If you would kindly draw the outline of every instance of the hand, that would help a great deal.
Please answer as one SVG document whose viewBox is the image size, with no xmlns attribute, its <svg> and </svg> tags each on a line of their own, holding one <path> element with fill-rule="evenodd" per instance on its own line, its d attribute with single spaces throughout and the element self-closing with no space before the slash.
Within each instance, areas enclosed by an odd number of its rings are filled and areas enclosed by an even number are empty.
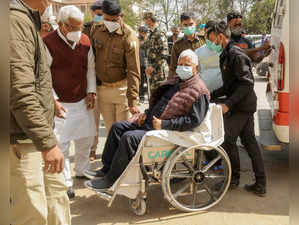
<svg viewBox="0 0 299 225">
<path fill-rule="evenodd" d="M 264 50 L 271 48 L 270 42 L 271 41 L 267 40 L 265 41 L 263 46 Z"/>
<path fill-rule="evenodd" d="M 87 110 L 93 109 L 95 105 L 96 95 L 95 93 L 88 93 L 87 98 L 86 96 L 86 100 Z"/>
<path fill-rule="evenodd" d="M 264 57 L 265 57 L 269 56 L 272 51 L 272 48 L 268 48 L 268 49 L 264 51 Z"/>
<path fill-rule="evenodd" d="M 223 114 L 227 113 L 229 110 L 230 109 L 226 106 L 228 105 L 223 104 L 219 104 L 221 105 Z"/>
<path fill-rule="evenodd" d="M 58 100 L 55 101 L 56 109 L 55 114 L 57 117 L 65 119 L 65 115 L 64 117 L 63 112 L 66 112 L 66 109 L 60 104 Z"/>
<path fill-rule="evenodd" d="M 132 115 L 137 114 L 135 113 L 140 113 L 140 111 L 138 107 L 136 106 L 132 106 L 134 107 L 129 107 L 129 110 Z"/>
<path fill-rule="evenodd" d="M 147 76 L 150 76 L 151 74 L 154 70 L 155 69 L 151 66 L 150 66 L 146 68 L 145 72 Z"/>
<path fill-rule="evenodd" d="M 64 168 L 64 156 L 60 149 L 57 146 L 53 147 L 53 148 L 42 152 L 42 156 L 45 163 L 44 170 L 45 172 L 52 173 L 61 173 Z"/>
<path fill-rule="evenodd" d="M 147 114 L 143 113 L 139 115 L 137 122 L 138 126 L 142 126 L 143 125 L 145 121 L 147 116 L 145 115 Z"/>
<path fill-rule="evenodd" d="M 157 130 L 161 130 L 162 128 L 162 120 L 159 119 L 154 116 L 153 117 L 153 121 L 152 121 L 154 129 Z"/>
</svg>

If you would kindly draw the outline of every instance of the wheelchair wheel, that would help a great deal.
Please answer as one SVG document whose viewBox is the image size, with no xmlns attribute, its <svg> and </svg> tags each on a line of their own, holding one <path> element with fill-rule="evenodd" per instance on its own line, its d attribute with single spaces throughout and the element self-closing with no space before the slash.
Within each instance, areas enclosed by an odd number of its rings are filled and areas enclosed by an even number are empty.
<svg viewBox="0 0 299 225">
<path fill-rule="evenodd" d="M 133 212 L 135 214 L 139 216 L 141 216 L 145 214 L 146 212 L 146 203 L 145 199 L 138 198 L 136 199 L 129 199 L 129 202 L 130 208 Z"/>
<path fill-rule="evenodd" d="M 221 201 L 229 187 L 231 176 L 231 165 L 228 156 L 224 150 L 220 147 L 215 148 L 209 151 L 203 149 L 203 147 L 193 147 L 186 149 L 179 149 L 170 155 L 163 170 L 162 181 L 162 187 L 164 195 L 171 205 L 180 210 L 187 212 L 193 212 L 206 210 L 214 206 Z M 213 152 L 212 157 L 207 160 L 204 152 Z"/>
</svg>

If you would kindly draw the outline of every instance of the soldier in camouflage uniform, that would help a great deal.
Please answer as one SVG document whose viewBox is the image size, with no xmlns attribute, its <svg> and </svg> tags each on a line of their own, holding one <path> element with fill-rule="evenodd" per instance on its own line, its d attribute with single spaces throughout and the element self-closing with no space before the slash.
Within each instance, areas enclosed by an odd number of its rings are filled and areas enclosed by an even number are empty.
<svg viewBox="0 0 299 225">
<path fill-rule="evenodd" d="M 159 86 L 162 81 L 166 80 L 168 75 L 168 70 L 169 72 L 167 61 L 169 52 L 168 51 L 168 45 L 166 35 L 158 28 L 157 24 L 157 20 L 155 16 L 152 12 L 148 12 L 144 14 L 144 20 L 147 25 L 149 29 L 149 34 L 144 46 L 147 51 L 146 56 L 146 74 L 149 78 L 150 84 L 150 89 L 151 93 Z"/>
</svg>

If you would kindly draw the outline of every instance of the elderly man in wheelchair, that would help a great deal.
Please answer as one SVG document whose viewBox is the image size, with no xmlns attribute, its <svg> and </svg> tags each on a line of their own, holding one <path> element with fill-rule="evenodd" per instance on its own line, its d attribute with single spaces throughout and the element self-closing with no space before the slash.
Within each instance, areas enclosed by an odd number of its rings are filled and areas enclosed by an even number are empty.
<svg viewBox="0 0 299 225">
<path fill-rule="evenodd" d="M 85 185 L 91 189 L 98 191 L 109 189 L 122 173 L 125 169 L 135 154 L 138 147 L 143 137 L 148 131 L 161 129 L 166 130 L 187 131 L 199 126 L 204 119 L 209 108 L 209 92 L 198 74 L 198 59 L 196 54 L 191 50 L 185 50 L 179 55 L 177 71 L 178 78 L 164 82 L 152 95 L 150 99 L 149 109 L 129 121 L 122 121 L 114 123 L 110 131 L 106 141 L 102 157 L 103 167 L 97 171 L 86 171 L 85 175 L 90 178 L 101 178 L 99 179 L 94 179 L 85 182 Z"/>
</svg>

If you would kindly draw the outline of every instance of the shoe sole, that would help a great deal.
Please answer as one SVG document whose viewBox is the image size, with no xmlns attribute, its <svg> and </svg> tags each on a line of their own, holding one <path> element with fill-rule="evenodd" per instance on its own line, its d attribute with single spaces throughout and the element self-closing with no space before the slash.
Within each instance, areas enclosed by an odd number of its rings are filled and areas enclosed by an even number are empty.
<svg viewBox="0 0 299 225">
<path fill-rule="evenodd" d="M 250 193 L 254 194 L 259 197 L 266 197 L 266 193 L 259 193 L 255 191 L 247 189 L 248 188 L 244 187 L 245 190 Z"/>
<path fill-rule="evenodd" d="M 84 182 L 84 186 L 88 189 L 93 191 L 98 192 L 108 191 L 109 189 L 110 188 L 104 189 L 98 189 L 91 187 L 85 183 Z"/>
<path fill-rule="evenodd" d="M 83 172 L 84 176 L 85 176 L 89 179 L 91 180 L 95 178 L 94 176 L 84 173 Z"/>
</svg>

